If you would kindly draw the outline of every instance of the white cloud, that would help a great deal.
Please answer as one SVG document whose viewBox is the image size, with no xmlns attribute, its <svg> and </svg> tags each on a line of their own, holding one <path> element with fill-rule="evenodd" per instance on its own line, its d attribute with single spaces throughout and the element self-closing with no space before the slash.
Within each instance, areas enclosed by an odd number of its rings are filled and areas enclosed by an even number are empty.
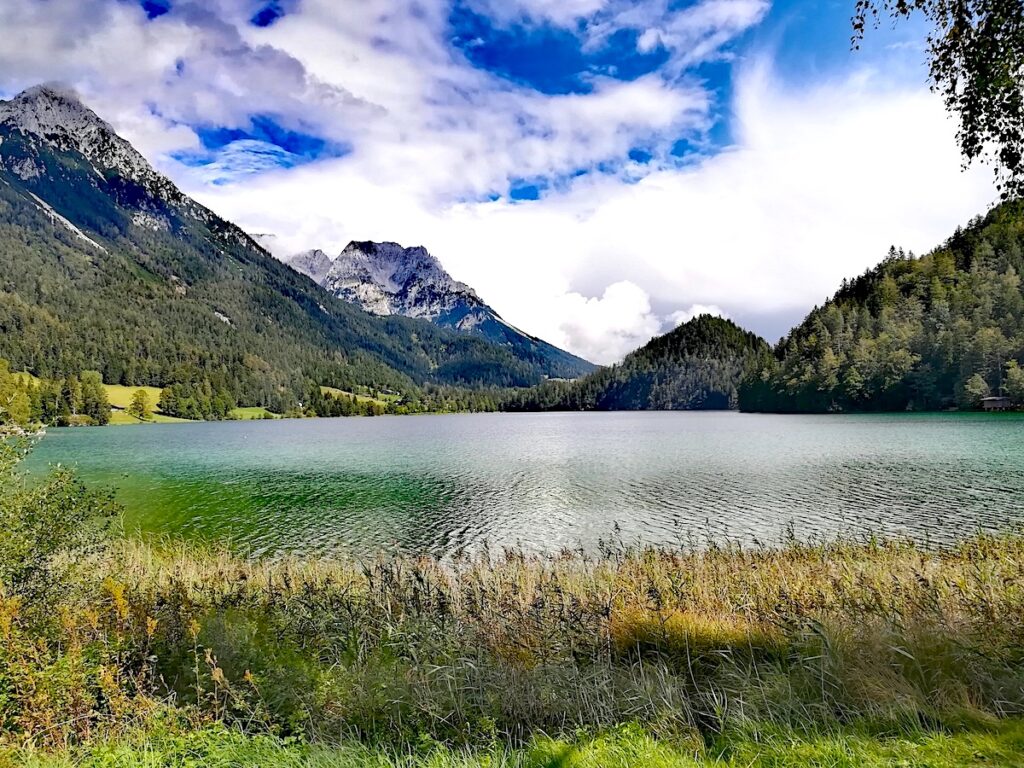
<svg viewBox="0 0 1024 768">
<path fill-rule="evenodd" d="M 610 0 L 476 0 L 469 5 L 475 10 L 500 23 L 544 22 L 560 26 L 570 26 L 603 10 L 611 4 Z"/>
<path fill-rule="evenodd" d="M 611 361 L 661 327 L 661 320 L 694 305 L 713 307 L 735 318 L 785 314 L 794 321 L 833 292 L 842 279 L 879 262 L 892 242 L 921 252 L 943 241 L 957 224 L 984 210 L 995 198 L 987 168 L 961 172 L 953 125 L 945 119 L 941 103 L 924 89 L 889 88 L 870 73 L 805 88 L 792 88 L 773 79 L 769 69 L 753 66 L 741 75 L 733 111 L 737 142 L 729 150 L 678 169 L 663 167 L 630 184 L 617 175 L 581 177 L 568 189 L 533 202 L 461 203 L 441 206 L 425 202 L 412 179 L 405 189 L 380 184 L 349 158 L 257 178 L 244 186 L 195 191 L 208 203 L 256 231 L 276 231 L 298 248 L 312 245 L 340 249 L 348 239 L 389 239 L 427 245 L 456 277 L 472 285 L 513 324 L 598 361 Z M 583 333 L 583 317 L 594 324 L 595 334 Z M 441 168 L 422 183 L 430 185 L 446 171 Z"/>
<path fill-rule="evenodd" d="M 693 304 L 685 309 L 673 312 L 667 317 L 669 327 L 674 328 L 695 318 L 703 315 L 707 315 L 729 319 L 729 315 L 717 305 Z"/>
<path fill-rule="evenodd" d="M 253 232 L 276 232 L 281 251 L 319 247 L 338 251 L 349 239 L 385 239 L 429 246 L 456 278 L 472 284 L 509 322 L 599 362 L 610 362 L 699 307 L 755 322 L 768 315 L 796 319 L 834 290 L 840 280 L 878 262 L 892 242 L 920 251 L 934 245 L 996 198 L 986 168 L 962 173 L 952 125 L 923 85 L 908 87 L 867 70 L 799 86 L 775 79 L 769 58 L 734 63 L 735 91 L 728 122 L 735 143 L 724 151 L 677 166 L 664 158 L 575 177 L 575 171 L 623 158 L 631 147 L 705 132 L 717 106 L 706 87 L 674 75 L 690 61 L 725 57 L 726 44 L 764 17 L 763 0 L 706 0 L 674 12 L 665 2 L 519 0 L 508 13 L 568 25 L 585 16 L 586 45 L 597 46 L 618 28 L 640 29 L 639 48 L 669 47 L 675 60 L 666 70 L 627 83 L 596 77 L 592 93 L 550 96 L 511 84 L 470 66 L 449 43 L 448 4 L 442 1 L 369 0 L 347 4 L 343 15 L 334 0 L 309 0 L 266 30 L 244 25 L 251 4 L 237 0 L 174 4 L 172 12 L 150 24 L 136 4 L 96 0 L 3 0 L 0 27 L 20 34 L 0 36 L 0 88 L 8 91 L 44 80 L 67 80 L 188 192 Z M 227 152 L 213 168 L 190 169 L 168 158 L 170 151 L 199 149 L 198 136 L 178 121 L 238 123 L 261 111 L 354 148 L 350 155 L 290 169 L 251 173 L 273 164 L 265 155 Z M 564 181 L 535 202 L 487 201 L 490 192 L 505 193 L 511 178 L 561 177 Z"/>
<path fill-rule="evenodd" d="M 559 298 L 555 313 L 559 318 L 560 343 L 593 362 L 608 364 L 621 360 L 625 354 L 650 340 L 662 330 L 661 320 L 652 312 L 648 295 L 643 289 L 628 280 L 608 285 L 600 298 L 587 298 L 576 292 L 565 293 Z"/>
</svg>

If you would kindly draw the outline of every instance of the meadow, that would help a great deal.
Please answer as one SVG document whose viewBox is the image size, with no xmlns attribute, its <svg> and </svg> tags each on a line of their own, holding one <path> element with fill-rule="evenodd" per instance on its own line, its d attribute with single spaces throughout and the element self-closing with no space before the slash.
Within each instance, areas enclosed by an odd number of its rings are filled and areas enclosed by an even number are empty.
<svg viewBox="0 0 1024 768">
<path fill-rule="evenodd" d="M 0 465 L 2 530 L 0 537 L 0 752 L 10 765 L 183 766 L 274 765 L 401 766 L 1020 765 L 1024 745 L 1024 538 L 1018 535 L 976 536 L 950 548 L 928 549 L 899 541 L 795 541 L 775 548 L 714 545 L 682 550 L 633 548 L 613 541 L 596 552 L 568 551 L 543 557 L 510 550 L 450 558 L 383 557 L 367 561 L 308 558 L 247 560 L 226 550 L 119 538 L 108 531 L 118 512 L 107 493 L 87 489 L 66 470 L 27 486 L 18 471 L 20 453 L 6 445 Z"/>
</svg>

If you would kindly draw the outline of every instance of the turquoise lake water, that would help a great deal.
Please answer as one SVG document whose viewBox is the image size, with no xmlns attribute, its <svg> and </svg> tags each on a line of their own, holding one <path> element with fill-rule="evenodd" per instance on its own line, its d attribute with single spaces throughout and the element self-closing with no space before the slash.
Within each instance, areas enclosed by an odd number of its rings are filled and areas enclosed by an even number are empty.
<svg viewBox="0 0 1024 768">
<path fill-rule="evenodd" d="M 28 461 L 34 472 L 57 462 L 76 466 L 89 482 L 116 486 L 128 531 L 225 541 L 251 554 L 371 554 L 382 550 L 449 555 L 457 551 L 520 546 L 534 552 L 568 547 L 596 548 L 603 539 L 671 545 L 726 539 L 778 543 L 790 528 L 800 538 L 868 535 L 908 536 L 930 543 L 945 543 L 981 530 L 996 531 L 1024 524 L 1024 414 L 980 414 L 779 416 L 726 413 L 624 413 L 496 414 L 204 423 L 50 430 Z"/>
</svg>

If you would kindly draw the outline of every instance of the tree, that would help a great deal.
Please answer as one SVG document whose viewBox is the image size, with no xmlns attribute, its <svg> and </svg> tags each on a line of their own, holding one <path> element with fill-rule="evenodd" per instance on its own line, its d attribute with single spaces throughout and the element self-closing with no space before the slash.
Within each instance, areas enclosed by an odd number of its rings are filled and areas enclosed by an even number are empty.
<svg viewBox="0 0 1024 768">
<path fill-rule="evenodd" d="M 103 384 L 101 375 L 95 371 L 84 371 L 81 375 L 79 385 L 80 389 L 81 405 L 80 412 L 91 420 L 95 425 L 104 425 L 109 423 L 111 410 L 106 390 Z"/>
<path fill-rule="evenodd" d="M 0 360 L 0 425 L 13 426 L 24 426 L 31 420 L 31 401 L 18 376 L 9 372 L 7 360 Z"/>
<path fill-rule="evenodd" d="M 1006 373 L 1004 384 L 1006 394 L 1015 405 L 1024 405 L 1024 368 L 1021 368 L 1017 361 L 1013 360 L 1008 363 Z"/>
<path fill-rule="evenodd" d="M 76 475 L 66 469 L 58 468 L 35 482 L 29 482 L 18 468 L 32 446 L 24 441 L 0 440 L 0 589 L 7 598 L 13 595 L 37 598 L 55 594 L 68 572 L 88 554 L 104 543 L 109 523 L 120 510 L 109 491 L 89 490 Z"/>
<path fill-rule="evenodd" d="M 179 406 L 177 396 L 175 390 L 171 385 L 163 388 L 158 401 L 158 405 L 163 414 L 174 415 L 179 415 Z"/>
<path fill-rule="evenodd" d="M 990 387 L 980 374 L 976 373 L 964 383 L 961 404 L 967 408 L 976 408 L 980 407 L 982 399 L 990 395 Z"/>
<path fill-rule="evenodd" d="M 134 393 L 127 409 L 128 414 L 140 420 L 147 420 L 151 418 L 152 414 L 150 408 L 148 393 L 143 389 L 137 389 Z"/>
<path fill-rule="evenodd" d="M 1024 0 L 857 0 L 853 22 L 853 46 L 858 48 L 868 25 L 878 26 L 883 15 L 897 21 L 923 16 L 933 28 L 926 38 L 932 88 L 943 96 L 948 112 L 958 115 L 960 123 L 957 136 L 966 164 L 989 157 L 994 161 L 998 185 L 1005 198 L 1024 193 Z"/>
</svg>

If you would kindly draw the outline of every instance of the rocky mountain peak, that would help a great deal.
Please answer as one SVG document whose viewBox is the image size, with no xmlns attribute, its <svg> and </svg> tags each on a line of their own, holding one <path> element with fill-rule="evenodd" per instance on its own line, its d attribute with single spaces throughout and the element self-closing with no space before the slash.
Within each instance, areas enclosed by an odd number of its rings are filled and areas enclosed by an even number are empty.
<svg viewBox="0 0 1024 768">
<path fill-rule="evenodd" d="M 380 315 L 398 314 L 429 319 L 436 319 L 457 309 L 464 310 L 484 306 L 473 290 L 467 285 L 453 279 L 434 256 L 422 246 L 407 248 L 393 242 L 353 241 L 348 244 L 338 256 L 332 258 L 319 249 L 303 252 L 286 260 L 296 270 L 306 274 L 336 295 L 361 306 L 367 311 Z"/>
<path fill-rule="evenodd" d="M 284 260 L 296 270 L 307 275 L 337 297 L 378 315 L 400 315 L 427 320 L 438 326 L 481 337 L 492 343 L 514 350 L 516 354 L 529 359 L 544 360 L 550 376 L 572 378 L 595 368 L 592 364 L 520 331 L 506 322 L 466 284 L 452 278 L 437 258 L 422 246 L 406 247 L 394 242 L 352 241 L 337 256 L 332 257 L 318 249 L 302 252 Z"/>
<path fill-rule="evenodd" d="M 60 85 L 44 84 L 29 88 L 8 101 L 0 101 L 0 124 L 33 136 L 60 150 L 76 150 L 99 168 L 116 170 L 126 177 L 139 181 L 152 179 L 155 173 L 146 160 L 125 140 L 119 137 L 109 125 L 83 103 L 76 92 Z"/>
<path fill-rule="evenodd" d="M 329 274 L 335 260 L 321 249 L 312 249 L 291 256 L 287 262 L 293 269 L 310 277 L 319 284 L 321 284 Z"/>
</svg>

